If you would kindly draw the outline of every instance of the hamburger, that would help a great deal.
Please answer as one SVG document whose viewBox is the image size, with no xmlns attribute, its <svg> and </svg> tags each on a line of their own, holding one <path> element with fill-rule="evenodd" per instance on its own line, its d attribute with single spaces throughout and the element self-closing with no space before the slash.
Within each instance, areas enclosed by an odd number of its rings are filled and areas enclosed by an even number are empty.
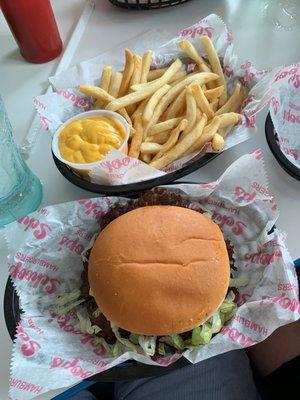
<svg viewBox="0 0 300 400">
<path fill-rule="evenodd" d="M 75 300 L 81 302 L 81 311 L 77 311 L 82 331 L 96 335 L 109 354 L 114 355 L 128 351 L 142 352 L 153 357 L 200 346 L 208 343 L 211 339 L 235 313 L 234 294 L 229 288 L 231 269 L 233 265 L 232 248 L 225 240 L 220 228 L 202 208 L 200 204 L 192 202 L 182 195 L 159 189 L 145 193 L 138 198 L 124 205 L 116 203 L 102 220 L 100 232 L 83 254 L 84 267 L 80 295 Z"/>
</svg>

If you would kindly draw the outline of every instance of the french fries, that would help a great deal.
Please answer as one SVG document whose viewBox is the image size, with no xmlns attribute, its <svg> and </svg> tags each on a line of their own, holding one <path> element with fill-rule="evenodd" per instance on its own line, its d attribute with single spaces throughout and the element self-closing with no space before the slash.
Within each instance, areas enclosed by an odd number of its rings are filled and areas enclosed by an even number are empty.
<svg viewBox="0 0 300 400">
<path fill-rule="evenodd" d="M 137 91 L 124 96 L 120 98 L 116 99 L 109 103 L 106 107 L 107 110 L 116 111 L 129 105 L 134 104 L 148 97 L 158 90 L 162 85 L 167 84 L 170 79 L 178 70 L 182 66 L 182 62 L 177 58 L 167 70 L 162 77 L 148 85 L 146 89 Z"/>
<path fill-rule="evenodd" d="M 227 100 L 227 88 L 223 71 L 219 58 L 213 45 L 213 44 L 208 36 L 200 36 L 200 41 L 206 52 L 208 57 L 208 59 L 212 67 L 212 71 L 216 73 L 219 77 L 217 81 L 218 85 L 223 85 L 224 89 L 221 95 L 220 96 L 220 105 L 222 106 Z"/>
<path fill-rule="evenodd" d="M 202 118 L 202 113 L 198 107 L 196 110 L 196 121 L 200 120 L 201 116 Z"/>
<path fill-rule="evenodd" d="M 208 120 L 204 114 L 201 119 L 195 127 L 191 132 L 191 133 L 181 140 L 173 147 L 168 151 L 160 158 L 154 161 L 150 161 L 150 166 L 155 167 L 153 168 L 161 169 L 165 167 L 182 156 L 194 143 L 201 135 L 205 125 Z"/>
<path fill-rule="evenodd" d="M 80 85 L 78 88 L 80 92 L 88 96 L 92 97 L 96 99 L 99 99 L 105 102 L 110 102 L 113 97 L 107 93 L 108 92 L 103 89 L 95 86 L 89 85 Z"/>
<path fill-rule="evenodd" d="M 151 160 L 154 161 L 158 159 L 165 153 L 173 147 L 177 142 L 180 134 L 186 127 L 188 122 L 187 119 L 182 119 L 176 128 L 171 132 L 169 138 L 166 142 L 161 148 L 154 158 Z"/>
<path fill-rule="evenodd" d="M 170 85 L 173 86 L 174 86 L 186 77 L 187 75 L 186 71 L 178 71 L 174 76 L 169 82 Z"/>
<path fill-rule="evenodd" d="M 78 86 L 80 92 L 95 99 L 95 108 L 102 108 L 117 112 L 124 117 L 131 127 L 131 133 L 128 145 L 128 156 L 138 158 L 155 168 L 162 169 L 178 159 L 201 151 L 206 143 L 210 143 L 212 150 L 219 152 L 224 149 L 227 132 L 240 121 L 241 117 L 237 112 L 245 97 L 245 90 L 238 81 L 230 97 L 227 91 L 227 87 L 219 58 L 211 40 L 206 36 L 201 36 L 200 42 L 208 58 L 203 58 L 194 45 L 186 39 L 181 39 L 178 45 L 188 58 L 196 64 L 192 71 L 178 58 L 165 68 L 155 69 L 150 70 L 153 52 L 149 49 L 142 56 L 132 53 L 129 49 L 125 49 L 125 60 L 124 71 L 114 72 L 112 66 L 104 67 L 102 73 L 99 86 L 83 85 Z"/>
<path fill-rule="evenodd" d="M 153 52 L 150 50 L 149 50 L 145 52 L 142 59 L 142 63 L 141 74 L 140 83 L 146 83 L 148 79 L 150 69 L 152 58 Z"/>
<path fill-rule="evenodd" d="M 143 122 L 146 123 L 150 120 L 156 106 L 160 100 L 164 95 L 170 88 L 171 87 L 168 84 L 164 85 L 154 93 L 146 104 L 144 109 L 143 116 Z"/>
<path fill-rule="evenodd" d="M 219 115 L 220 123 L 220 128 L 226 128 L 229 126 L 237 124 L 240 120 L 242 116 L 241 115 L 234 112 L 229 112 L 231 113 L 227 113 L 221 114 Z"/>
<path fill-rule="evenodd" d="M 189 152 L 192 153 L 196 151 L 200 151 L 207 142 L 211 142 L 213 139 L 219 128 L 220 122 L 220 121 L 219 117 L 214 117 L 214 118 L 209 125 L 208 125 L 203 129 L 203 133 L 194 141 L 193 145 L 189 148 Z"/>
<path fill-rule="evenodd" d="M 206 90 L 205 89 L 204 94 L 207 99 L 207 100 L 212 101 L 219 98 L 223 92 L 224 91 L 224 87 L 223 85 L 212 89 Z"/>
<path fill-rule="evenodd" d="M 170 133 L 171 131 L 169 130 L 167 131 L 161 132 L 153 136 L 148 135 L 145 140 L 145 142 L 155 142 L 159 144 L 164 144 L 169 139 Z"/>
<path fill-rule="evenodd" d="M 211 73 L 207 73 L 201 72 L 202 73 L 191 74 L 182 81 L 175 86 L 171 88 L 161 100 L 158 104 L 150 121 L 149 122 L 149 127 L 156 124 L 169 105 L 170 105 L 179 94 L 184 87 L 190 84 L 194 81 L 196 81 L 200 83 L 204 83 L 219 78 L 216 74 Z"/>
<path fill-rule="evenodd" d="M 108 92 L 108 89 L 109 87 L 112 74 L 112 66 L 107 66 L 103 68 L 102 74 L 100 82 L 100 88 Z"/>
<path fill-rule="evenodd" d="M 143 114 L 145 108 L 148 102 L 148 99 L 144 99 L 144 100 L 140 102 L 133 114 L 131 116 L 131 120 L 135 120 L 133 119 L 139 114 Z"/>
<path fill-rule="evenodd" d="M 108 92 L 110 95 L 116 98 L 117 97 L 119 92 L 122 79 L 122 73 L 118 72 L 115 72 L 111 77 Z"/>
<path fill-rule="evenodd" d="M 216 99 L 214 100 L 209 103 L 211 108 L 214 113 L 217 111 L 219 102 L 219 99 Z"/>
<path fill-rule="evenodd" d="M 134 58 L 133 54 L 130 50 L 126 48 L 125 51 L 125 65 L 124 69 L 121 83 L 119 91 L 118 97 L 124 96 L 126 93 L 132 76 L 134 69 Z"/>
<path fill-rule="evenodd" d="M 168 83 L 173 87 L 180 83 L 182 87 L 183 88 L 194 80 L 198 78 L 201 85 L 212 80 L 214 80 L 218 79 L 218 75 L 211 73 L 192 73 L 187 75 L 185 71 L 179 71 L 171 77 Z M 137 91 L 142 90 L 147 88 L 155 82 L 156 82 L 160 79 L 156 79 L 156 80 L 149 82 L 145 84 L 141 84 L 132 86 L 131 88 L 133 91 Z M 176 85 L 172 84 L 177 81 Z"/>
<path fill-rule="evenodd" d="M 143 142 L 141 146 L 141 152 L 145 154 L 153 154 L 160 153 L 158 152 L 162 149 L 163 145 L 153 142 Z"/>
<path fill-rule="evenodd" d="M 112 73 L 112 66 L 107 66 L 103 68 L 101 77 L 100 79 L 100 83 L 99 87 L 108 92 L 108 89 L 110 84 Z M 103 102 L 101 99 L 97 99 L 96 103 L 95 104 L 94 109 L 98 109 L 103 107 Z"/>
<path fill-rule="evenodd" d="M 215 115 L 221 115 L 219 114 L 227 113 L 233 111 L 233 112 L 237 111 L 237 110 L 243 101 L 243 93 L 241 90 L 241 84 L 237 83 L 234 90 L 232 94 L 226 103 L 220 108 L 218 110 Z"/>
<path fill-rule="evenodd" d="M 142 143 L 143 135 L 143 131 L 142 118 L 141 114 L 138 114 L 135 119 L 133 125 L 135 132 L 132 138 L 131 143 L 128 154 L 129 156 L 134 158 L 138 158 L 140 153 L 140 148 Z"/>
<path fill-rule="evenodd" d="M 87 85 L 80 85 L 78 89 L 82 93 L 86 95 L 94 98 L 97 100 L 99 99 L 104 102 L 107 103 L 114 100 L 115 98 L 113 97 L 104 90 L 98 87 Z M 132 126 L 132 122 L 125 108 L 122 108 L 118 110 L 119 114 L 123 116 L 130 126 Z"/>
<path fill-rule="evenodd" d="M 194 126 L 196 122 L 197 116 L 197 106 L 193 93 L 191 86 L 188 86 L 186 90 L 186 117 L 188 122 L 187 125 L 182 134 L 182 138 L 184 138 L 191 130 Z"/>
<path fill-rule="evenodd" d="M 142 59 L 140 56 L 136 55 L 134 55 L 133 58 L 134 65 L 134 69 L 131 77 L 130 84 L 129 86 L 131 87 L 133 85 L 138 84 L 141 82 L 142 66 Z"/>
<path fill-rule="evenodd" d="M 220 134 L 216 133 L 213 137 L 212 142 L 212 147 L 215 151 L 219 151 L 223 150 L 224 146 L 224 139 Z"/>
<path fill-rule="evenodd" d="M 196 84 L 192 86 L 192 91 L 194 95 L 195 100 L 197 105 L 200 109 L 208 118 L 208 120 L 212 119 L 214 115 L 214 112 L 210 104 L 205 96 L 203 91 L 200 85 L 198 84 Z"/>
<path fill-rule="evenodd" d="M 165 73 L 167 68 L 162 68 L 158 69 L 154 69 L 149 71 L 147 77 L 147 81 L 145 82 L 150 82 L 159 78 Z M 145 83 L 143 82 L 142 82 L 140 83 Z"/>
<path fill-rule="evenodd" d="M 131 90 L 134 91 L 138 91 L 146 88 L 163 76 L 167 69 L 161 69 L 157 70 L 153 70 L 149 72 L 150 76 L 152 72 L 159 71 L 159 73 L 156 78 L 150 80 L 146 83 L 142 83 L 131 86 Z M 179 70 L 179 71 L 174 74 L 174 75 L 170 77 L 168 84 L 172 86 L 179 81 L 186 77 L 187 74 L 186 71 Z"/>
<path fill-rule="evenodd" d="M 166 113 L 166 119 L 171 119 L 176 117 L 180 115 L 185 111 L 186 105 L 186 90 L 185 88 L 173 102 L 169 107 Z"/>
<path fill-rule="evenodd" d="M 141 153 L 140 159 L 144 162 L 148 164 L 149 164 L 152 158 L 151 154 L 143 153 Z"/>
<path fill-rule="evenodd" d="M 163 132 L 172 129 L 177 126 L 182 119 L 181 117 L 177 117 L 179 118 L 175 118 L 162 122 L 151 127 L 148 132 L 149 135 L 155 135 L 161 132 Z"/>
<path fill-rule="evenodd" d="M 205 62 L 192 43 L 185 39 L 183 39 L 178 44 L 181 49 L 198 65 L 199 71 L 206 72 L 211 72 L 211 70 Z"/>
<path fill-rule="evenodd" d="M 134 55 L 133 58 L 134 65 L 134 69 L 132 74 L 129 86 L 129 88 L 133 85 L 138 84 L 140 83 L 142 71 L 142 59 L 140 56 L 136 55 Z M 128 106 L 127 109 L 129 115 L 133 114 L 136 108 L 136 104 L 132 104 Z M 129 91 L 131 91 L 130 88 Z"/>
</svg>

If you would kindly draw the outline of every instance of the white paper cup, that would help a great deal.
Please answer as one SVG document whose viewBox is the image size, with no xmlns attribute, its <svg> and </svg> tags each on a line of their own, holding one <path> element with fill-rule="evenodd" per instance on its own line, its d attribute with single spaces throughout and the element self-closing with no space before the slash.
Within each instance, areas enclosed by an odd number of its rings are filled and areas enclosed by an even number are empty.
<svg viewBox="0 0 300 400">
<path fill-rule="evenodd" d="M 55 156 L 61 161 L 67 165 L 73 170 L 84 178 L 89 180 L 89 171 L 98 164 L 101 160 L 89 163 L 73 163 L 63 158 L 60 152 L 58 144 L 59 136 L 64 127 L 73 121 L 80 119 L 85 119 L 96 116 L 106 116 L 115 119 L 121 123 L 125 130 L 126 135 L 124 140 L 121 146 L 118 150 L 126 154 L 128 149 L 128 140 L 130 132 L 130 127 L 126 120 L 119 114 L 115 112 L 106 110 L 92 110 L 86 112 L 80 113 L 64 122 L 54 134 L 52 141 L 52 150 Z"/>
</svg>

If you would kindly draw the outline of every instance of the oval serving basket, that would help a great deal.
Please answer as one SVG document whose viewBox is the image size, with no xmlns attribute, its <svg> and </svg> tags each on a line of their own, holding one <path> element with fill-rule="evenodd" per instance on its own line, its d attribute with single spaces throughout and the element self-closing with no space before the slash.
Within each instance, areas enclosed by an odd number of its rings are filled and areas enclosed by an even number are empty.
<svg viewBox="0 0 300 400">
<path fill-rule="evenodd" d="M 151 188 L 168 184 L 173 182 L 199 169 L 217 157 L 220 153 L 212 153 L 206 154 L 198 160 L 197 160 L 178 170 L 156 178 L 135 183 L 123 185 L 102 185 L 89 182 L 78 175 L 62 162 L 52 153 L 55 165 L 61 174 L 68 180 L 75 185 L 85 190 L 99 194 L 111 196 L 130 196 Z"/>
<path fill-rule="evenodd" d="M 265 133 L 267 142 L 272 153 L 279 164 L 286 172 L 296 180 L 300 181 L 300 169 L 295 166 L 292 162 L 291 163 L 282 151 L 281 151 L 278 139 L 278 136 L 274 128 L 270 113 L 267 116 L 265 124 Z"/>
</svg>

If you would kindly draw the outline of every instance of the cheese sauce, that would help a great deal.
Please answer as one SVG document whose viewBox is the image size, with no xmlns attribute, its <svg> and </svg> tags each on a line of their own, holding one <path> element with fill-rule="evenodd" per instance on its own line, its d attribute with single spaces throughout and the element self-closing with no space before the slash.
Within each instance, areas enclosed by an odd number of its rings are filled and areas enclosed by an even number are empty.
<svg viewBox="0 0 300 400">
<path fill-rule="evenodd" d="M 58 142 L 58 146 L 61 156 L 67 161 L 75 163 L 89 163 L 101 160 L 105 157 L 110 150 L 119 149 L 124 141 L 126 135 L 124 127 L 120 122 L 113 118 L 105 116 L 96 116 L 85 119 L 79 119 L 73 121 L 63 128 L 59 135 Z"/>
</svg>

